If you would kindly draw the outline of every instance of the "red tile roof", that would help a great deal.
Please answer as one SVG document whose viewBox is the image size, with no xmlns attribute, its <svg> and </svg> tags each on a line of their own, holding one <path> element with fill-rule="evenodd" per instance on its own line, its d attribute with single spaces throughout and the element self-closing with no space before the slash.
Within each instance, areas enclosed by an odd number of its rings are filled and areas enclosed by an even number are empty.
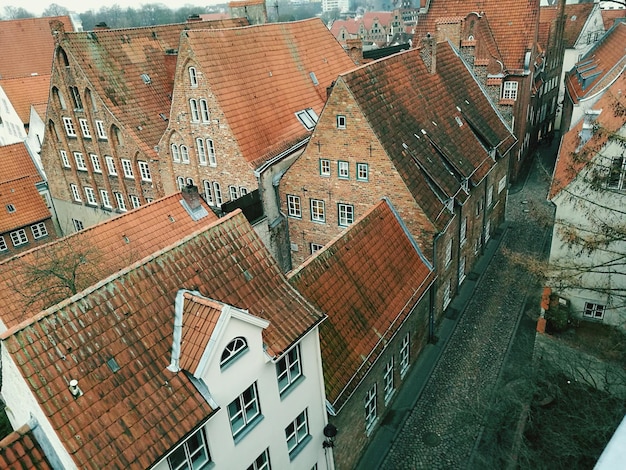
<svg viewBox="0 0 626 470">
<path fill-rule="evenodd" d="M 451 216 L 444 208 L 445 201 L 453 197 L 462 203 L 468 197 L 462 188 L 461 179 L 466 178 L 473 184 L 480 182 L 494 164 L 485 146 L 498 149 L 501 155 L 508 151 L 515 140 L 471 74 L 447 42 L 437 44 L 437 65 L 435 74 L 430 74 L 420 56 L 420 49 L 414 49 L 368 64 L 342 76 L 366 117 L 370 125 L 414 196 L 433 224 L 443 229 Z"/>
<path fill-rule="evenodd" d="M 594 95 L 613 82 L 623 71 L 626 67 L 626 23 L 620 22 L 614 25 L 581 59 L 565 77 L 565 83 L 568 95 L 575 104 L 583 98 Z"/>
<path fill-rule="evenodd" d="M 245 18 L 204 22 L 195 22 L 124 29 L 110 29 L 86 32 L 65 33 L 59 39 L 60 46 L 65 50 L 72 64 L 77 63 L 89 82 L 91 89 L 96 91 L 111 111 L 125 127 L 125 131 L 136 137 L 138 143 L 144 143 L 144 151 L 148 154 L 154 154 L 154 149 L 168 125 L 159 114 L 169 116 L 173 86 L 173 80 L 167 64 L 166 51 L 178 50 L 181 32 L 188 29 L 236 27 L 248 24 Z M 149 78 L 149 83 L 145 83 L 142 77 L 145 73 Z"/>
<path fill-rule="evenodd" d="M 185 293 L 184 295 L 182 336 L 181 341 L 180 368 L 189 372 L 195 374 L 200 360 L 207 347 L 212 334 L 219 319 L 224 305 L 215 301 L 190 293 Z"/>
<path fill-rule="evenodd" d="M 16 229 L 25 227 L 45 220 L 51 218 L 50 212 L 46 204 L 36 188 L 36 183 L 39 179 L 29 176 L 26 176 L 12 180 L 0 182 L 0 233 L 5 233 Z"/>
<path fill-rule="evenodd" d="M 0 44 L 2 44 L 2 59 L 0 63 L 0 79 L 5 79 L 21 77 L 28 77 L 34 74 L 47 75 L 51 74 L 54 45 L 54 37 L 52 36 L 49 23 L 54 20 L 63 22 L 66 31 L 72 31 L 73 27 L 69 16 L 61 16 L 57 17 L 29 18 L 0 21 Z"/>
<path fill-rule="evenodd" d="M 596 4 L 592 3 L 581 3 L 577 4 L 566 4 L 565 7 L 566 20 L 564 25 L 563 40 L 566 48 L 573 48 L 581 33 L 583 28 Z"/>
<path fill-rule="evenodd" d="M 523 69 L 526 51 L 532 49 L 537 39 L 537 33 L 539 13 L 539 2 L 532 0 L 431 0 L 426 15 L 420 15 L 417 23 L 415 40 L 419 40 L 429 32 L 434 35 L 436 29 L 435 25 L 439 20 L 454 17 L 464 17 L 473 12 L 478 12 L 486 17 L 494 36 L 505 65 L 509 69 Z"/>
<path fill-rule="evenodd" d="M 128 267 L 2 334 L 3 346 L 12 357 L 54 429 L 79 468 L 146 468 L 164 455 L 190 431 L 209 418 L 213 410 L 184 372 L 172 373 L 168 369 L 173 338 L 174 302 L 179 289 L 197 290 L 202 295 L 247 309 L 251 314 L 270 321 L 263 335 L 269 354 L 280 353 L 324 318 L 292 288 L 251 226 L 239 210 Z M 75 378 L 84 395 L 74 399 L 68 389 L 68 382 Z M 111 358 L 118 364 L 119 370 L 111 369 Z"/>
<path fill-rule="evenodd" d="M 37 177 L 37 183 L 42 180 L 28 151 L 24 143 L 17 143 L 4 146 L 0 146 L 0 182 L 10 181 L 25 176 L 30 176 Z"/>
<path fill-rule="evenodd" d="M 626 77 L 623 73 L 609 88 L 593 107 L 594 110 L 602 110 L 595 122 L 600 126 L 601 131 L 596 131 L 590 139 L 581 147 L 580 134 L 584 124 L 584 119 L 563 136 L 548 196 L 550 200 L 555 197 L 572 182 L 607 142 L 608 134 L 616 131 L 625 125 L 625 118 L 623 114 L 616 111 L 620 109 L 626 109 Z"/>
<path fill-rule="evenodd" d="M 32 267 L 42 264 L 50 263 L 57 259 L 68 259 L 71 264 L 74 256 L 88 257 L 87 262 L 82 262 L 77 273 L 78 291 L 138 260 L 171 244 L 183 237 L 217 220 L 216 216 L 208 209 L 208 216 L 197 221 L 193 220 L 180 202 L 182 197 L 179 192 L 51 243 L 20 254 L 0 263 L 0 320 L 9 328 L 23 321 L 48 306 L 72 294 L 66 287 L 49 290 L 46 295 L 37 294 L 41 292 L 41 280 L 29 287 L 28 279 L 32 277 Z M 37 197 L 40 202 L 41 198 L 37 193 Z M 65 254 L 69 250 L 72 254 Z"/>
<path fill-rule="evenodd" d="M 368 32 L 372 27 L 374 20 L 378 20 L 379 24 L 385 27 L 389 26 L 394 16 L 392 12 L 366 12 L 362 17 L 354 18 L 348 18 L 344 20 L 335 20 L 331 26 L 331 32 L 334 37 L 337 37 L 340 30 L 343 26 L 347 30 L 349 34 L 354 35 L 358 34 L 358 33 L 362 24 Z"/>
<path fill-rule="evenodd" d="M 310 107 L 319 115 L 326 101 L 326 88 L 342 73 L 355 67 L 354 63 L 319 18 L 294 22 L 269 24 L 233 29 L 187 31 L 188 41 L 219 104 L 246 160 L 255 168 L 310 134 L 296 117 L 295 113 Z M 312 78 L 312 72 L 319 84 L 315 85 Z"/>
<path fill-rule="evenodd" d="M 323 369 L 327 398 L 337 412 L 343 405 L 382 352 L 386 343 L 402 325 L 404 321 L 434 280 L 434 273 L 388 203 L 383 200 L 369 210 L 344 233 L 288 275 L 290 282 L 308 299 L 328 315 L 328 320 L 320 326 L 320 335 Z"/>
<path fill-rule="evenodd" d="M 609 10 L 605 9 L 601 9 L 601 13 L 604 25 L 605 31 L 611 28 L 616 20 L 620 18 L 626 18 L 626 9 L 613 9 Z"/>
<path fill-rule="evenodd" d="M 43 106 L 44 111 L 47 105 L 50 82 L 50 74 L 35 76 L 1 80 L 0 85 L 4 90 L 7 96 L 23 123 L 28 124 L 30 120 L 30 115 L 31 105 L 38 106 Z M 43 121 L 45 118 L 45 111 L 41 116 Z"/>
<path fill-rule="evenodd" d="M 28 425 L 24 425 L 13 432 L 0 441 L 0 468 L 7 469 L 28 469 L 47 470 L 53 468 L 44 453 L 40 445 L 36 439 L 32 431 Z"/>
</svg>

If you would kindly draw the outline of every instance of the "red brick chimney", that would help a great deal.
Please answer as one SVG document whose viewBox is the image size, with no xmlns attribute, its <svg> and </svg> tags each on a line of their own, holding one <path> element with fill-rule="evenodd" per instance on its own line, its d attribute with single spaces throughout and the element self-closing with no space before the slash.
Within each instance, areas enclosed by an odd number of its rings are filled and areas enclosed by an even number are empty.
<svg viewBox="0 0 626 470">
<path fill-rule="evenodd" d="M 175 76 L 177 60 L 178 51 L 175 49 L 167 49 L 165 52 L 165 67 L 169 84 L 170 84 L 172 87 L 175 81 Z"/>
<path fill-rule="evenodd" d="M 426 66 L 427 70 L 432 74 L 436 74 L 436 50 L 437 46 L 436 42 L 436 38 L 429 33 L 427 33 L 426 37 L 422 39 L 422 42 L 420 54 L 423 61 Z"/>
<path fill-rule="evenodd" d="M 200 197 L 197 186 L 191 185 L 187 185 L 181 190 L 183 198 L 188 206 L 192 211 L 200 207 L 201 206 Z"/>
<path fill-rule="evenodd" d="M 358 39 L 346 39 L 346 45 L 348 54 L 353 61 L 357 65 L 361 65 L 363 62 L 363 40 L 356 38 Z"/>
</svg>

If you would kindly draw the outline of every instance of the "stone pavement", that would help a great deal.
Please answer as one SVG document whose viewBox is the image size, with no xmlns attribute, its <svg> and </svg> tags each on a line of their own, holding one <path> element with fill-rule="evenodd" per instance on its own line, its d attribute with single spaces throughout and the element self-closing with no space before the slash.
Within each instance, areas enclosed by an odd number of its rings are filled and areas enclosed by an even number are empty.
<svg viewBox="0 0 626 470">
<path fill-rule="evenodd" d="M 453 300 L 437 332 L 438 342 L 427 346 L 412 369 L 356 469 L 457 469 L 470 467 L 471 455 L 481 431 L 477 412 L 496 383 L 526 304 L 526 300 L 536 286 L 529 274 L 517 268 L 503 252 L 502 248 L 520 254 L 537 254 L 545 252 L 552 229 L 544 222 L 552 220 L 553 209 L 546 199 L 549 177 L 558 143 L 557 138 L 551 147 L 540 147 L 527 177 L 509 191 L 506 221 L 487 244 L 484 255 L 466 279 L 459 293 Z"/>
</svg>

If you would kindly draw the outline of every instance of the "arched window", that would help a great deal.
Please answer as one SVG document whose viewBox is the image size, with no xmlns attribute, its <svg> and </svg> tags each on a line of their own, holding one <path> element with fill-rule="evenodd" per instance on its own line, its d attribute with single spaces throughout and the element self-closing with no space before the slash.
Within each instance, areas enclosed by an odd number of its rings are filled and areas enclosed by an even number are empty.
<svg viewBox="0 0 626 470">
<path fill-rule="evenodd" d="M 122 146 L 124 145 L 123 136 L 121 131 L 117 126 L 113 126 L 112 129 L 114 137 L 115 135 L 116 142 L 118 146 Z"/>
<path fill-rule="evenodd" d="M 190 99 L 189 102 L 190 106 L 191 120 L 192 122 L 196 122 L 200 121 L 200 117 L 199 112 L 198 103 L 196 99 Z"/>
<path fill-rule="evenodd" d="M 207 180 L 203 180 L 203 185 L 204 189 L 205 199 L 208 204 L 212 205 L 214 204 L 212 191 L 212 187 L 211 182 Z"/>
<path fill-rule="evenodd" d="M 88 87 L 85 92 L 85 96 L 86 96 L 88 102 L 91 104 L 93 113 L 98 111 L 97 104 L 95 98 L 91 92 L 91 91 Z"/>
<path fill-rule="evenodd" d="M 206 123 L 210 122 L 210 116 L 208 107 L 208 103 L 206 99 L 201 99 L 200 102 L 200 109 L 202 122 Z"/>
<path fill-rule="evenodd" d="M 190 86 L 194 88 L 198 86 L 197 73 L 197 72 L 195 67 L 190 67 L 188 68 L 190 80 Z"/>
<path fill-rule="evenodd" d="M 49 134 L 54 135 L 56 139 L 57 142 L 60 142 L 61 140 L 54 123 L 52 120 L 50 120 L 48 125 L 49 129 Z"/>
<path fill-rule="evenodd" d="M 179 190 L 182 190 L 185 186 L 185 179 L 182 177 L 177 177 L 177 185 Z"/>
<path fill-rule="evenodd" d="M 183 145 L 180 146 L 181 161 L 188 164 L 189 162 L 189 152 L 187 146 Z"/>
<path fill-rule="evenodd" d="M 52 90 L 52 94 L 54 98 L 58 103 L 61 108 L 62 109 L 66 109 L 66 104 L 64 98 L 62 94 L 57 87 L 53 87 Z"/>
<path fill-rule="evenodd" d="M 59 49 L 59 57 L 65 67 L 69 67 L 69 61 L 67 55 L 63 49 Z"/>
<path fill-rule="evenodd" d="M 171 152 L 172 158 L 174 162 L 180 162 L 180 157 L 179 148 L 177 144 L 173 143 L 171 145 Z"/>
<path fill-rule="evenodd" d="M 222 353 L 220 361 L 220 367 L 222 368 L 229 363 L 246 351 L 248 347 L 246 340 L 242 337 L 236 337 L 225 347 Z"/>
<path fill-rule="evenodd" d="M 186 181 L 186 186 L 195 186 L 195 184 L 192 178 L 186 178 L 185 183 Z"/>
</svg>

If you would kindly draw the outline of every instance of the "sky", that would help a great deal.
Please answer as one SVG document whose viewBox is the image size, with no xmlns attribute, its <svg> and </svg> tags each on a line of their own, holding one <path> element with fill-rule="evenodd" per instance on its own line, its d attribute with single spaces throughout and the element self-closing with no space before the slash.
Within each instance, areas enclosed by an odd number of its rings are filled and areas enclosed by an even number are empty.
<svg viewBox="0 0 626 470">
<path fill-rule="evenodd" d="M 97 11 L 104 6 L 111 7 L 116 4 L 123 8 L 132 7 L 139 10 L 141 5 L 159 3 L 164 5 L 168 8 L 174 10 L 189 5 L 197 6 L 203 8 L 210 5 L 227 3 L 229 0 L 173 0 L 161 1 L 157 0 L 151 1 L 123 0 L 116 0 L 103 2 L 102 0 L 57 0 L 53 1 L 47 0 L 30 0 L 26 3 L 19 0 L 9 0 L 5 3 L 16 7 L 21 7 L 39 17 L 45 9 L 52 3 L 65 7 L 71 12 L 80 13 L 91 10 Z"/>
</svg>

